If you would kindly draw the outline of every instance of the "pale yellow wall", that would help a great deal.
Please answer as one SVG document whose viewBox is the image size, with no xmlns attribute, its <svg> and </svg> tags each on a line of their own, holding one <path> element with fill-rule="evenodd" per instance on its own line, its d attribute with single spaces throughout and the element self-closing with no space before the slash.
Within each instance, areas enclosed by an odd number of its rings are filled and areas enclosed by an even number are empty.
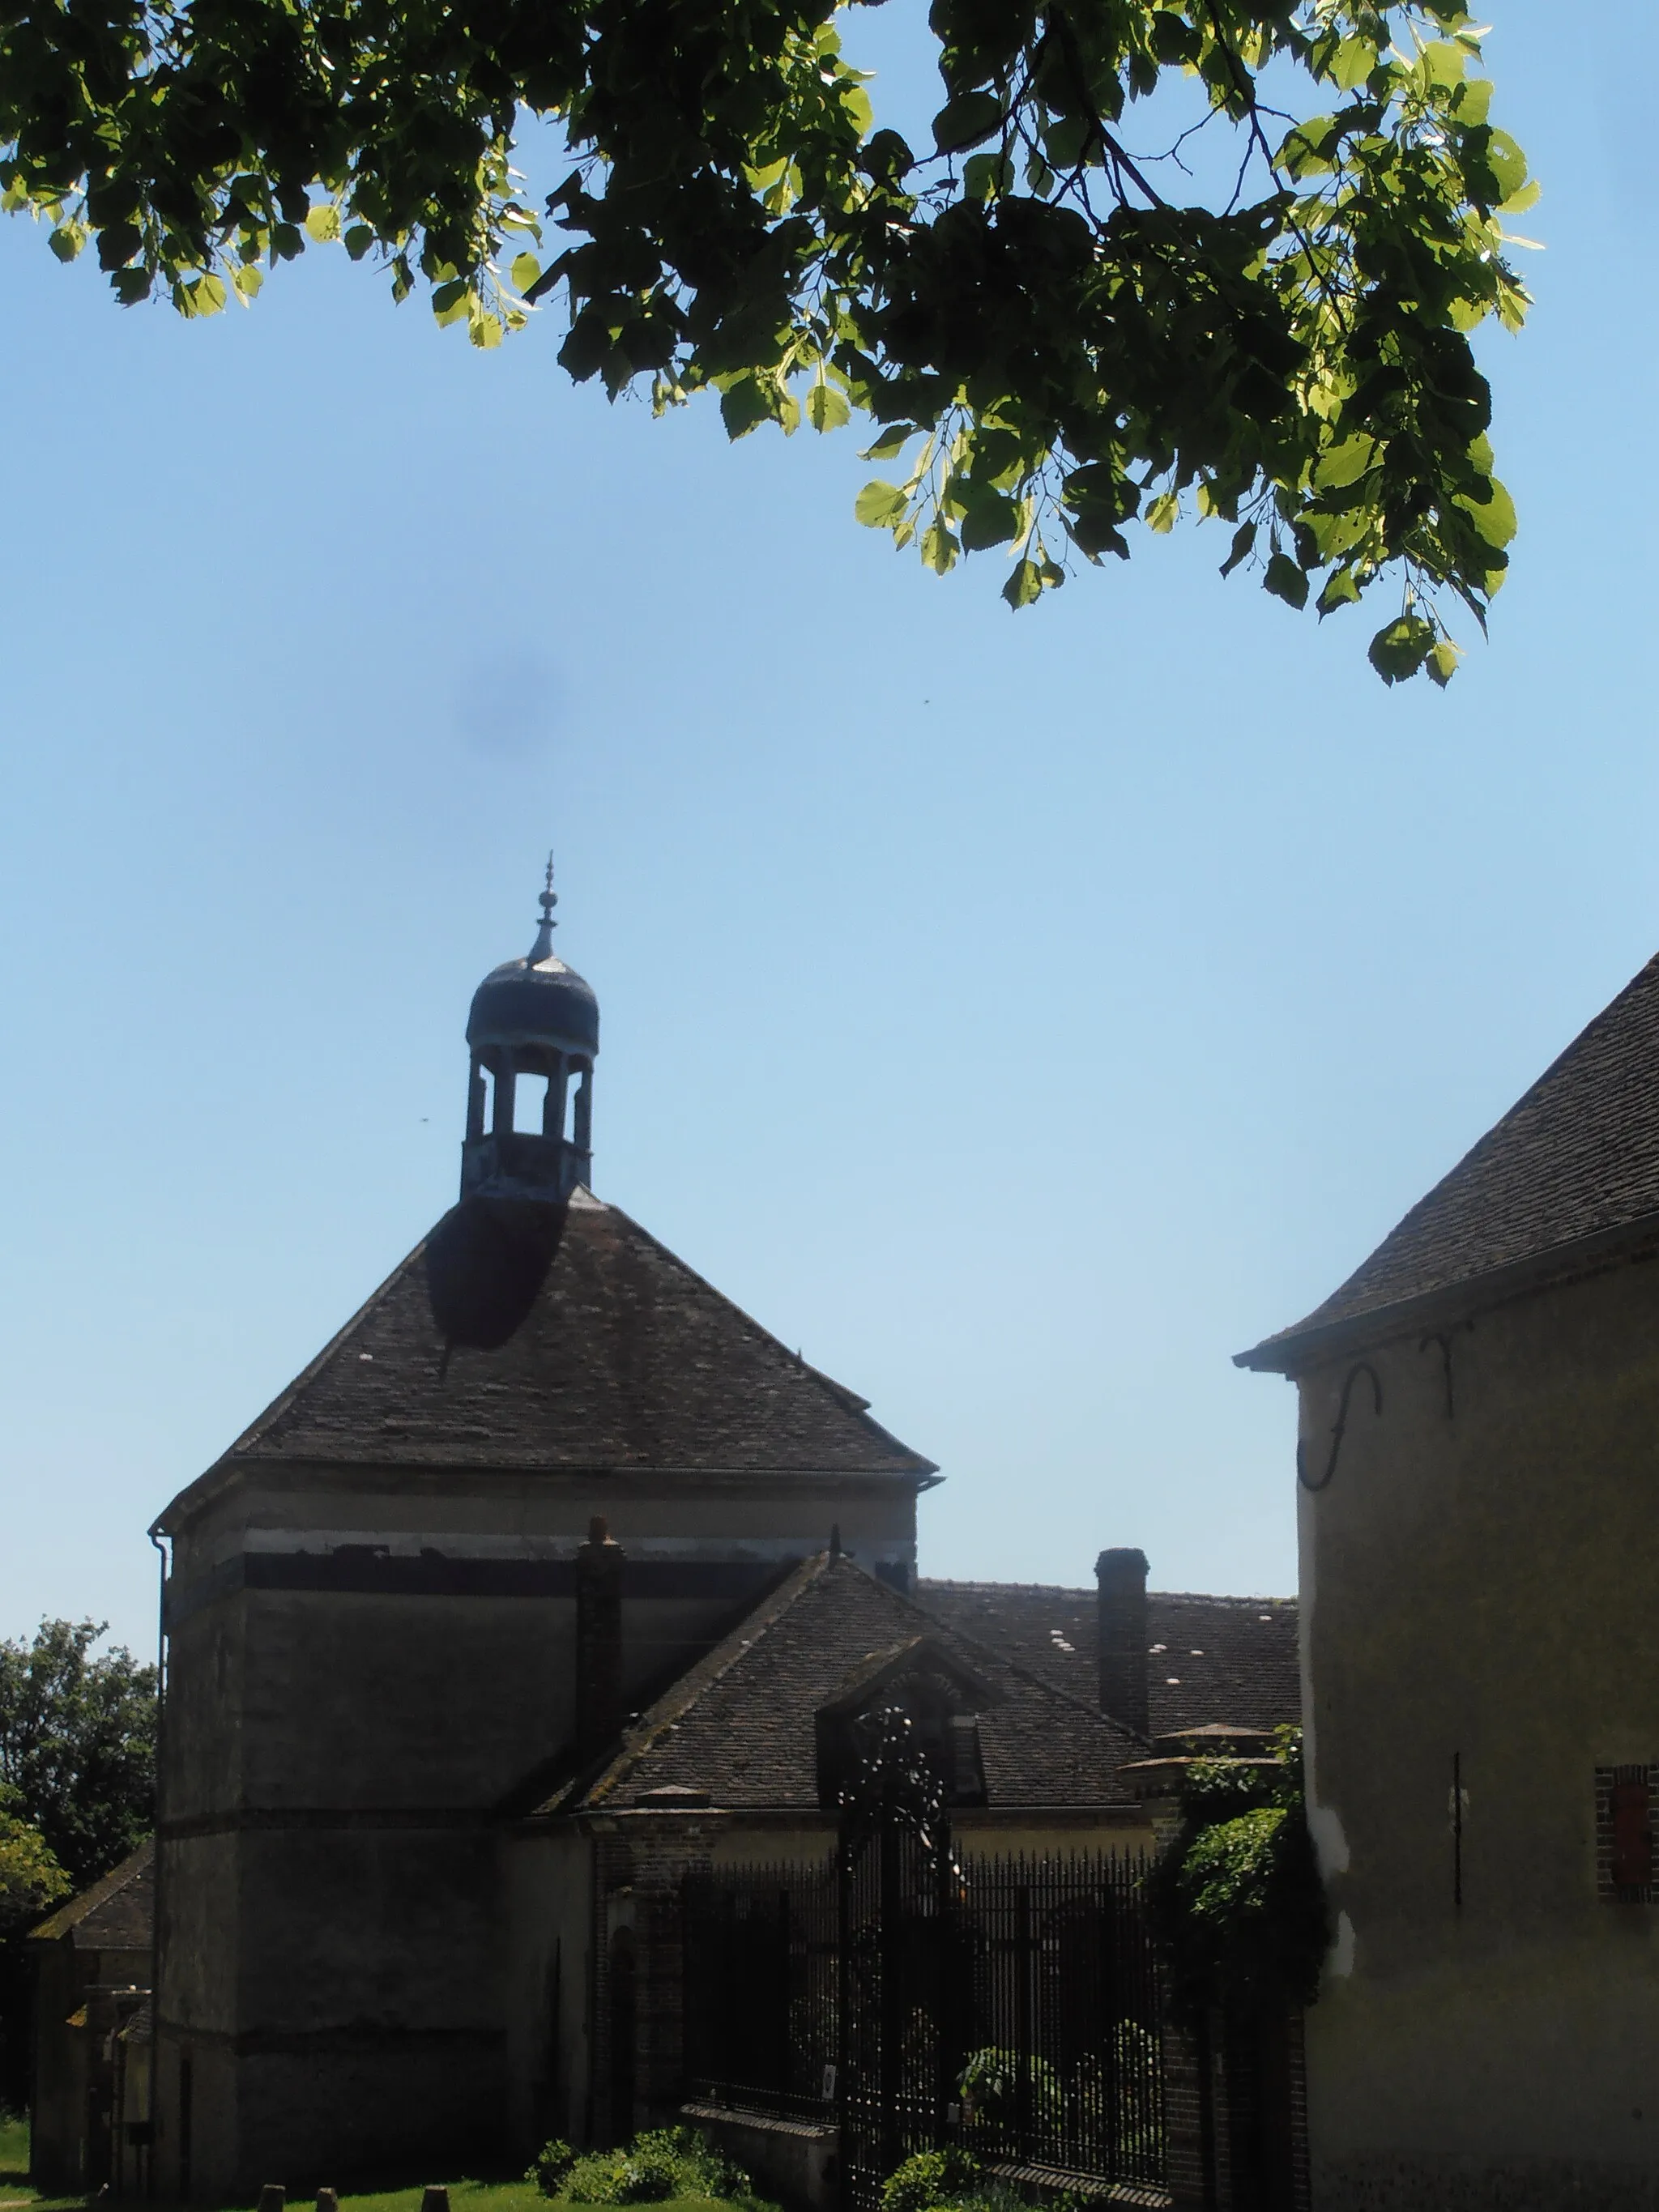
<svg viewBox="0 0 1659 2212">
<path fill-rule="evenodd" d="M 1358 1382 L 1335 1475 L 1320 1495 L 1299 1492 L 1304 1654 L 1312 1818 L 1340 1934 L 1307 2033 L 1316 2212 L 1591 2202 L 1601 2211 L 1659 2200 L 1659 1908 L 1603 1904 L 1595 1889 L 1594 1769 L 1659 1757 L 1659 1267 L 1647 1263 L 1531 1297 L 1452 1332 L 1453 1413 L 1448 1417 L 1441 1348 L 1411 1340 L 1369 1354 L 1384 1389 L 1381 1418 Z M 1310 1474 L 1322 1474 L 1346 1360 L 1304 1382 L 1301 1433 Z M 1462 1909 L 1454 1908 L 1450 1794 L 1455 1753 L 1465 1789 Z"/>
</svg>

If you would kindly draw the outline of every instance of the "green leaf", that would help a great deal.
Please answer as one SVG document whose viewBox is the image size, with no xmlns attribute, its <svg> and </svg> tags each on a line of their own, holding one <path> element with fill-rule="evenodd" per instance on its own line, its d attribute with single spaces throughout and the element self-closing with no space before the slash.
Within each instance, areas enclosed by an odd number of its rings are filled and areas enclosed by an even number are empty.
<svg viewBox="0 0 1659 2212">
<path fill-rule="evenodd" d="M 951 100 L 934 118 L 933 127 L 936 145 L 941 153 L 964 151 L 994 134 L 1002 126 L 1006 111 L 1003 101 L 994 94 L 982 90 L 968 93 Z"/>
<path fill-rule="evenodd" d="M 1378 631 L 1371 641 L 1367 658 L 1386 683 L 1391 684 L 1415 675 L 1437 641 L 1434 626 L 1419 617 L 1406 614 Z"/>
<path fill-rule="evenodd" d="M 980 550 L 1012 540 L 1018 533 L 1019 517 L 1018 507 L 1012 500 L 1002 495 L 977 494 L 968 507 L 961 526 L 961 541 L 964 551 Z"/>
<path fill-rule="evenodd" d="M 264 273 L 257 264 L 247 264 L 238 267 L 233 275 L 232 283 L 238 295 L 245 304 L 250 304 L 262 289 Z"/>
<path fill-rule="evenodd" d="M 1165 492 L 1154 498 L 1147 506 L 1144 519 L 1148 528 L 1158 534 L 1167 534 L 1171 532 L 1180 514 L 1179 495 L 1173 492 Z"/>
<path fill-rule="evenodd" d="M 879 460 L 896 457 L 917 433 L 916 426 L 907 422 L 889 425 L 871 446 L 860 453 L 860 459 L 866 460 Z"/>
<path fill-rule="evenodd" d="M 1321 617 L 1329 614 L 1341 605 L 1357 603 L 1361 596 L 1358 582 L 1352 568 L 1342 568 L 1334 572 L 1328 580 L 1316 601 L 1316 611 Z"/>
<path fill-rule="evenodd" d="M 955 565 L 960 549 L 957 539 L 942 521 L 935 521 L 922 534 L 920 550 L 923 562 L 939 574 L 945 574 Z"/>
<path fill-rule="evenodd" d="M 1362 434 L 1349 435 L 1322 453 L 1313 471 L 1312 483 L 1316 489 L 1341 489 L 1357 482 L 1371 467 L 1376 452 L 1375 441 Z"/>
<path fill-rule="evenodd" d="M 1517 518 L 1512 497 L 1503 484 L 1492 479 L 1491 498 L 1482 504 L 1464 495 L 1455 503 L 1468 515 L 1483 542 L 1498 550 L 1510 544 L 1516 532 Z"/>
<path fill-rule="evenodd" d="M 338 208 L 331 203 L 312 206 L 305 216 L 304 228 L 312 239 L 318 242 L 327 242 L 339 239 L 341 228 Z"/>
<path fill-rule="evenodd" d="M 860 140 L 865 139 L 870 134 L 873 122 L 873 110 L 869 96 L 861 85 L 853 85 L 841 93 L 840 99 L 842 110 L 853 124 Z"/>
<path fill-rule="evenodd" d="M 436 287 L 432 294 L 432 304 L 434 318 L 441 327 L 446 327 L 468 315 L 470 307 L 467 285 L 465 279 L 455 277 Z"/>
<path fill-rule="evenodd" d="M 1297 609 L 1305 607 L 1309 595 L 1309 577 L 1297 564 L 1282 553 L 1275 553 L 1269 559 L 1263 579 L 1263 588 Z"/>
<path fill-rule="evenodd" d="M 1428 653 L 1425 665 L 1431 680 L 1443 690 L 1450 682 L 1462 658 L 1461 649 L 1449 638 L 1442 637 Z"/>
<path fill-rule="evenodd" d="M 512 283 L 520 294 L 526 292 L 537 283 L 542 273 L 542 264 L 535 254 L 526 251 L 516 256 L 511 264 L 509 272 Z"/>
<path fill-rule="evenodd" d="M 1499 186 L 1502 196 L 1500 205 L 1508 209 L 1514 196 L 1520 192 L 1527 179 L 1527 164 L 1525 156 L 1514 139 L 1500 129 L 1490 131 L 1485 151 L 1486 161 Z"/>
<path fill-rule="evenodd" d="M 73 261 L 80 252 L 85 234 L 70 226 L 60 226 L 49 233 L 48 242 L 50 249 L 59 260 L 65 263 Z"/>
<path fill-rule="evenodd" d="M 499 318 L 491 313 L 472 315 L 469 325 L 469 338 L 474 346 L 487 349 L 501 344 L 503 336 L 503 326 Z"/>
<path fill-rule="evenodd" d="M 1248 522 L 1240 526 L 1235 533 L 1228 558 L 1221 566 L 1220 574 L 1224 578 L 1231 574 L 1252 552 L 1257 533 L 1257 525 Z"/>
<path fill-rule="evenodd" d="M 773 416 L 771 395 L 756 375 L 744 375 L 734 380 L 721 394 L 720 404 L 723 423 L 729 439 L 736 441 Z"/>
<path fill-rule="evenodd" d="M 862 489 L 854 503 L 854 517 L 860 523 L 871 527 L 891 527 L 903 517 L 907 505 L 906 495 L 898 487 L 881 480 L 872 480 Z"/>
<path fill-rule="evenodd" d="M 1085 157 L 1085 152 L 1097 155 L 1097 132 L 1091 118 L 1064 116 L 1049 124 L 1042 133 L 1043 149 L 1048 162 L 1057 171 L 1070 171 Z"/>
<path fill-rule="evenodd" d="M 343 236 L 343 243 L 349 258 L 355 262 L 361 261 L 374 244 L 375 234 L 371 227 L 358 222 L 347 228 Z"/>
<path fill-rule="evenodd" d="M 1375 67 L 1379 58 L 1376 46 L 1371 39 L 1356 34 L 1344 39 L 1338 46 L 1328 69 L 1329 78 L 1341 89 L 1351 90 L 1364 83 Z"/>
<path fill-rule="evenodd" d="M 1011 607 L 1016 610 L 1032 604 L 1040 598 L 1043 585 L 1042 568 L 1036 562 L 1024 557 L 1015 565 L 1003 587 L 1002 595 Z"/>
<path fill-rule="evenodd" d="M 814 430 L 823 433 L 845 425 L 850 419 L 851 409 L 844 394 L 826 382 L 813 384 L 809 390 L 806 401 L 806 418 Z"/>
<path fill-rule="evenodd" d="M 1007 194 L 1014 189 L 1015 173 L 1012 161 L 1002 153 L 982 152 L 970 155 L 963 167 L 963 189 L 968 198 L 984 201 Z"/>
</svg>

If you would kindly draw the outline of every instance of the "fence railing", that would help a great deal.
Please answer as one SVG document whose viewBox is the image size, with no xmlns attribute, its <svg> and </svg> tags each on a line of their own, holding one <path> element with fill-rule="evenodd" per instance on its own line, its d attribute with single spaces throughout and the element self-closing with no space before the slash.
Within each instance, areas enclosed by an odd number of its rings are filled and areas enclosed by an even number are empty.
<svg viewBox="0 0 1659 2212">
<path fill-rule="evenodd" d="M 849 2171 L 927 2144 L 958 2141 L 995 2164 L 1036 2166 L 1106 2181 L 1160 2186 L 1165 2166 L 1161 2013 L 1157 1967 L 1140 1889 L 1144 1863 L 1101 1852 L 1066 1859 L 977 1858 L 944 1882 L 878 1875 L 843 1853 L 820 1869 L 775 1864 L 735 1867 L 687 1881 L 685 1911 L 687 2087 L 698 2099 L 738 2109 L 842 2126 Z"/>
</svg>

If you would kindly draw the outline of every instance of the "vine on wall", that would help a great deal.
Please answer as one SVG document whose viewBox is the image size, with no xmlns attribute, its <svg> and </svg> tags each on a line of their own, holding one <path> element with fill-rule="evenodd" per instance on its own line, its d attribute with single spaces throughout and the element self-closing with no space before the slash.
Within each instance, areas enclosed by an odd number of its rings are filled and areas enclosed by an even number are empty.
<svg viewBox="0 0 1659 2212">
<path fill-rule="evenodd" d="M 1147 1884 L 1154 1927 L 1169 1969 L 1171 1996 L 1177 2012 L 1188 2017 L 1221 2002 L 1280 2006 L 1313 2002 L 1329 1939 L 1329 1916 L 1305 1817 L 1300 1729 L 1278 1730 L 1273 1764 L 1226 1758 L 1194 1760 L 1182 1784 L 1182 1824 L 1160 1856 Z"/>
</svg>

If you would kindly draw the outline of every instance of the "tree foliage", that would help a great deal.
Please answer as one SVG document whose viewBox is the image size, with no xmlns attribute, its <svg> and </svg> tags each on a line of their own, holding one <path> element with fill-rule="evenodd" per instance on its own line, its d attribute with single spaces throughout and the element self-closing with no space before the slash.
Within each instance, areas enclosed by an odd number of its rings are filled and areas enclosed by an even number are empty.
<svg viewBox="0 0 1659 2212">
<path fill-rule="evenodd" d="M 94 1655 L 105 1624 L 45 1620 L 32 1641 L 0 1640 L 0 1783 L 12 1793 L 15 1812 L 40 1834 L 77 1892 L 115 1866 L 149 1833 L 155 1819 L 155 1668 L 138 1663 L 124 1646 Z"/>
<path fill-rule="evenodd" d="M 38 1831 L 18 1815 L 18 1793 L 0 1785 L 0 1943 L 25 1931 L 42 1917 L 51 1906 L 70 1894 L 71 1882 Z"/>
<path fill-rule="evenodd" d="M 1456 598 L 1483 622 L 1515 524 L 1486 438 L 1491 402 L 1468 335 L 1487 315 L 1517 328 L 1528 300 L 1507 257 L 1504 224 L 1534 194 L 1519 149 L 1492 120 L 1477 26 L 1446 0 L 933 0 L 943 99 L 927 147 L 878 125 L 865 77 L 842 49 L 852 10 L 817 0 L 3 0 L 0 16 L 0 178 L 7 205 L 43 216 L 62 258 L 91 246 L 125 303 L 163 289 L 191 317 L 252 301 L 270 269 L 319 242 L 385 267 L 400 300 L 424 284 L 435 315 L 489 348 L 556 299 L 565 369 L 617 393 L 645 384 L 659 410 L 713 386 L 729 432 L 873 420 L 872 457 L 898 465 L 860 495 L 855 512 L 942 573 L 969 551 L 1004 550 L 1011 605 L 1032 603 L 1077 564 L 1129 553 L 1132 525 L 1165 533 L 1183 512 L 1222 520 L 1232 533 L 1224 573 L 1249 565 L 1278 598 L 1328 614 L 1392 577 L 1400 589 L 1370 653 L 1382 676 L 1449 678 L 1457 659 L 1441 610 Z M 533 192 L 513 163 L 527 118 L 550 122 L 564 173 Z"/>
</svg>

